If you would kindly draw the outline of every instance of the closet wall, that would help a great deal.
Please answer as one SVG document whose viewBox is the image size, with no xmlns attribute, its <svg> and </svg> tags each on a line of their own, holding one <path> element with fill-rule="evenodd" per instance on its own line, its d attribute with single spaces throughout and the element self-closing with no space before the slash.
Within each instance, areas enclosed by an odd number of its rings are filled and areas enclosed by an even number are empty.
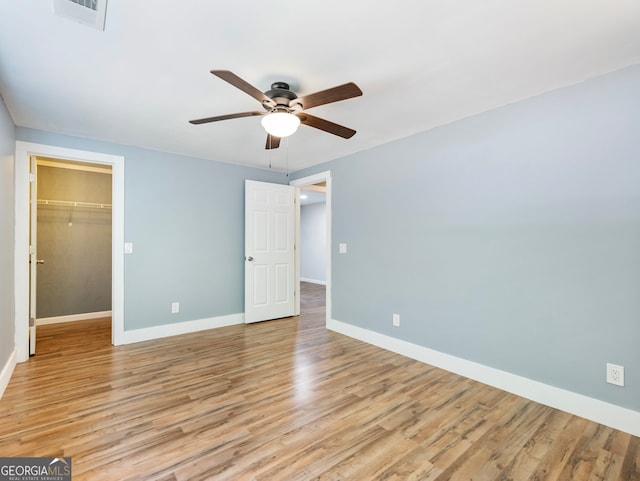
<svg viewBox="0 0 640 481">
<path fill-rule="evenodd" d="M 74 316 L 102 312 L 111 310 L 111 232 L 112 226 L 111 213 L 112 184 L 110 167 L 97 168 L 78 164 L 64 164 L 39 161 L 37 173 L 37 250 L 39 259 L 43 259 L 46 263 L 38 265 L 37 278 L 37 317 L 40 322 L 63 316 Z M 70 202 L 78 202 L 77 206 L 65 205 Z M 91 204 L 105 204 L 103 207 Z"/>
</svg>

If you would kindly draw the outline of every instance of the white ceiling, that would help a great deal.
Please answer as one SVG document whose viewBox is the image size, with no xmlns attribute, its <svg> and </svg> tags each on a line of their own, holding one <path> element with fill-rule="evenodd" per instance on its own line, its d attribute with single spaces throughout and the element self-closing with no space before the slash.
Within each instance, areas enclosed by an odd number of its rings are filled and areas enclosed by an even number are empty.
<svg viewBox="0 0 640 481">
<path fill-rule="evenodd" d="M 391 3 L 356 0 L 237 0 L 226 2 L 207 0 L 157 0 L 149 2 L 110 0 L 107 7 L 105 32 L 53 15 L 53 0 L 0 0 L 0 92 L 16 125 L 215 160 L 293 171 L 343 156 L 633 64 L 640 63 L 640 0 L 457 0 L 395 0 Z M 274 81 L 286 81 L 301 95 L 353 81 L 363 90 L 364 96 L 312 109 L 311 113 L 359 131 L 348 141 L 304 125 L 275 151 L 264 151 L 265 135 L 258 116 L 202 125 L 189 125 L 189 119 L 260 109 L 256 100 L 209 73 L 211 69 L 229 69 L 263 91 Z"/>
</svg>

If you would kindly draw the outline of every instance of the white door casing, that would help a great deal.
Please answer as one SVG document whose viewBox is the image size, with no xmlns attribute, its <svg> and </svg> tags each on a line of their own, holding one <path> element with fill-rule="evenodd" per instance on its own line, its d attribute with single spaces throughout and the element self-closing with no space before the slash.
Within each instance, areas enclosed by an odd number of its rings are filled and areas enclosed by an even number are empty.
<svg viewBox="0 0 640 481">
<path fill-rule="evenodd" d="M 246 180 L 245 185 L 245 322 L 249 323 L 291 316 L 295 314 L 295 188 L 291 186 Z"/>
<path fill-rule="evenodd" d="M 29 348 L 29 245 L 29 203 L 30 199 L 29 188 L 29 164 L 31 156 L 38 156 L 110 165 L 112 169 L 112 320 L 112 344 L 117 345 L 122 344 L 124 339 L 124 257 L 123 253 L 124 235 L 124 170 L 125 158 L 121 156 L 20 141 L 16 141 L 15 168 L 14 174 L 15 188 L 15 238 L 14 249 L 15 309 L 15 342 L 17 363 L 28 360 Z"/>
<path fill-rule="evenodd" d="M 327 326 L 332 318 L 332 216 L 332 178 L 331 171 L 325 171 L 291 181 L 290 184 L 298 189 L 298 194 L 300 187 L 317 184 L 323 182 L 325 183 L 326 205 L 326 272 L 325 276 L 326 282 L 326 318 L 325 320 Z M 296 235 L 296 245 L 300 244 L 300 203 L 297 204 Z M 300 258 L 299 260 L 300 249 L 296 249 L 296 254 L 298 257 L 296 261 L 297 265 L 296 270 L 296 284 L 299 293 L 299 284 Z M 299 303 L 296 311 L 299 313 Z M 299 295 L 297 299 L 299 302 Z"/>
</svg>

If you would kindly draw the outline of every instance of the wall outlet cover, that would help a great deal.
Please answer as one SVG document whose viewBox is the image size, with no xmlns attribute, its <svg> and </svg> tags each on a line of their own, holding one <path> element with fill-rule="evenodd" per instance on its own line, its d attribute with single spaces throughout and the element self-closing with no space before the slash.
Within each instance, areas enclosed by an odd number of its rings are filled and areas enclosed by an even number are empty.
<svg viewBox="0 0 640 481">
<path fill-rule="evenodd" d="M 606 379 L 608 383 L 613 384 L 619 386 L 624 386 L 624 368 L 623 366 L 607 363 L 607 370 Z"/>
</svg>

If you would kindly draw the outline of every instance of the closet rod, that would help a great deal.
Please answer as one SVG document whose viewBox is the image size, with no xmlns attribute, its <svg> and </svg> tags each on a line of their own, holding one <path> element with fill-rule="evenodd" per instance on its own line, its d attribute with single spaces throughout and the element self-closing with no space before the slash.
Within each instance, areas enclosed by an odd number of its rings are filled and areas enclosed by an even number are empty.
<svg viewBox="0 0 640 481">
<path fill-rule="evenodd" d="M 104 209 L 112 209 L 112 204 L 101 203 L 81 202 L 77 201 L 57 200 L 42 199 L 38 199 L 37 202 L 40 205 L 64 206 L 77 207 L 93 208 Z"/>
</svg>

